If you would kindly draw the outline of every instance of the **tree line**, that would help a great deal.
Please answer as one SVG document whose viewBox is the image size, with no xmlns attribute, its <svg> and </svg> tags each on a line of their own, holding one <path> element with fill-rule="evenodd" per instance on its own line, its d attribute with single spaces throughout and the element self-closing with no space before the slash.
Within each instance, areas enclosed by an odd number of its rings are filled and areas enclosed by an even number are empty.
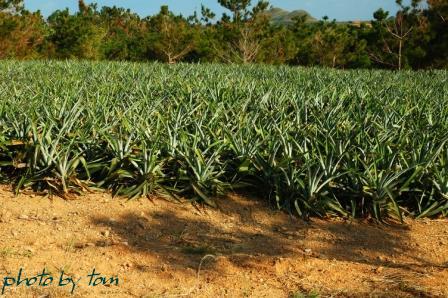
<svg viewBox="0 0 448 298">
<path fill-rule="evenodd" d="M 20 0 L 0 0 L 0 59 L 73 59 L 112 60 L 180 62 L 261 63 L 311 66 L 315 65 L 338 68 L 372 68 L 407 69 L 446 68 L 448 64 L 448 0 L 412 0 L 410 4 L 404 4 L 402 0 L 395 0 L 399 11 L 393 15 L 382 9 L 376 10 L 371 22 L 338 22 L 325 17 L 318 21 L 310 21 L 306 15 L 295 17 L 290 24 L 273 23 L 269 13 L 270 4 L 263 0 L 253 3 L 249 0 L 218 0 L 219 4 L 227 10 L 221 17 L 202 5 L 201 11 L 187 17 L 175 14 L 166 6 L 162 6 L 156 15 L 142 17 L 128 9 L 104 6 L 99 8 L 97 4 L 87 4 L 82 0 L 78 1 L 78 12 L 72 13 L 67 9 L 54 11 L 46 20 L 39 12 L 29 12 Z"/>
</svg>

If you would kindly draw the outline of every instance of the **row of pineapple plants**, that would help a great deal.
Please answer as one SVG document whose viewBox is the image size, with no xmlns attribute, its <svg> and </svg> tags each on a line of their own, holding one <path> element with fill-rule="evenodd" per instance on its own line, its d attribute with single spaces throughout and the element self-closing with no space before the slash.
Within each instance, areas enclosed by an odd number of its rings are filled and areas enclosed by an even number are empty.
<svg viewBox="0 0 448 298">
<path fill-rule="evenodd" d="M 0 84 L 0 176 L 4 183 L 12 184 L 16 193 L 25 189 L 67 197 L 98 189 L 110 190 L 113 194 L 130 198 L 149 197 L 185 198 L 213 206 L 228 193 L 234 191 L 250 192 L 269 201 L 272 205 L 303 217 L 335 215 L 347 217 L 373 217 L 380 220 L 390 216 L 401 220 L 403 216 L 424 217 L 445 216 L 448 212 L 448 78 L 446 71 L 418 72 L 346 71 L 259 66 L 189 65 L 70 62 L 0 62 L 0 74 L 4 79 Z"/>
</svg>

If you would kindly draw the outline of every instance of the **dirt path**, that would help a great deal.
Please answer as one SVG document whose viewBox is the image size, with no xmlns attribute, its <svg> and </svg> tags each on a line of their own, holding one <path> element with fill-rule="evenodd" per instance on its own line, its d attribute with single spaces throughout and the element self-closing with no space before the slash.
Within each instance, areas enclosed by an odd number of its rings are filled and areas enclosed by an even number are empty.
<svg viewBox="0 0 448 298">
<path fill-rule="evenodd" d="M 20 195 L 15 198 L 6 186 L 0 189 L 0 287 L 6 277 L 16 277 L 22 267 L 22 278 L 35 276 L 45 270 L 54 280 L 47 288 L 42 285 L 17 285 L 5 287 L 5 297 L 255 297 L 307 297 L 314 293 L 322 297 L 448 297 L 448 221 L 409 221 L 403 226 L 382 226 L 338 220 L 314 220 L 310 225 L 280 212 L 271 210 L 258 201 L 232 196 L 220 202 L 223 211 L 213 210 L 198 211 L 190 204 L 177 204 L 160 200 L 127 201 L 122 199 L 113 199 L 107 194 L 86 195 L 74 201 L 64 201 L 58 198 L 50 199 L 32 195 Z M 104 277 L 118 277 L 119 284 L 90 286 L 88 274 L 94 269 Z M 72 285 L 58 286 L 62 270 L 65 278 L 81 279 L 70 296 Z"/>
</svg>

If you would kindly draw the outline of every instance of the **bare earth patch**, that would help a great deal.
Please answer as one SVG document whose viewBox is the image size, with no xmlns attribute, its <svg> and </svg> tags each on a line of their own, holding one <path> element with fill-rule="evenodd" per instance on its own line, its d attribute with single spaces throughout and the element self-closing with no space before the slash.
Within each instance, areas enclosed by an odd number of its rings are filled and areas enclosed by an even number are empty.
<svg viewBox="0 0 448 298">
<path fill-rule="evenodd" d="M 190 204 L 178 204 L 158 199 L 153 201 L 113 199 L 107 194 L 89 194 L 72 201 L 21 194 L 15 198 L 8 187 L 1 187 L 0 195 L 0 287 L 5 276 L 15 276 L 21 267 L 25 275 L 31 276 L 42 272 L 44 268 L 55 277 L 63 271 L 70 276 L 82 279 L 71 296 L 69 287 L 7 287 L 4 297 L 295 297 L 294 295 L 315 293 L 323 297 L 448 297 L 448 221 L 441 220 L 407 221 L 405 225 L 378 226 L 373 224 L 338 220 L 314 220 L 308 223 L 271 209 L 261 202 L 234 195 L 220 201 L 221 210 L 197 209 Z M 94 269 L 107 277 L 119 275 L 119 285 L 90 287 L 86 276 Z"/>
</svg>

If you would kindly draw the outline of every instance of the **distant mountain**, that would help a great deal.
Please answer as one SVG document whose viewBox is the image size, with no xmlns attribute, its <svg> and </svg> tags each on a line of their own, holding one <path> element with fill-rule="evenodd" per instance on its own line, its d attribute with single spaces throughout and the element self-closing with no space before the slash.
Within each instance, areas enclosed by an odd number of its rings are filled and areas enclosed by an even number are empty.
<svg viewBox="0 0 448 298">
<path fill-rule="evenodd" d="M 294 18 L 297 17 L 305 17 L 307 20 L 307 22 L 313 22 L 317 21 L 315 18 L 310 15 L 307 11 L 303 10 L 299 10 L 289 11 L 279 8 L 274 7 L 266 11 L 266 15 L 271 18 L 271 23 L 279 25 L 289 25 L 294 23 Z"/>
</svg>

